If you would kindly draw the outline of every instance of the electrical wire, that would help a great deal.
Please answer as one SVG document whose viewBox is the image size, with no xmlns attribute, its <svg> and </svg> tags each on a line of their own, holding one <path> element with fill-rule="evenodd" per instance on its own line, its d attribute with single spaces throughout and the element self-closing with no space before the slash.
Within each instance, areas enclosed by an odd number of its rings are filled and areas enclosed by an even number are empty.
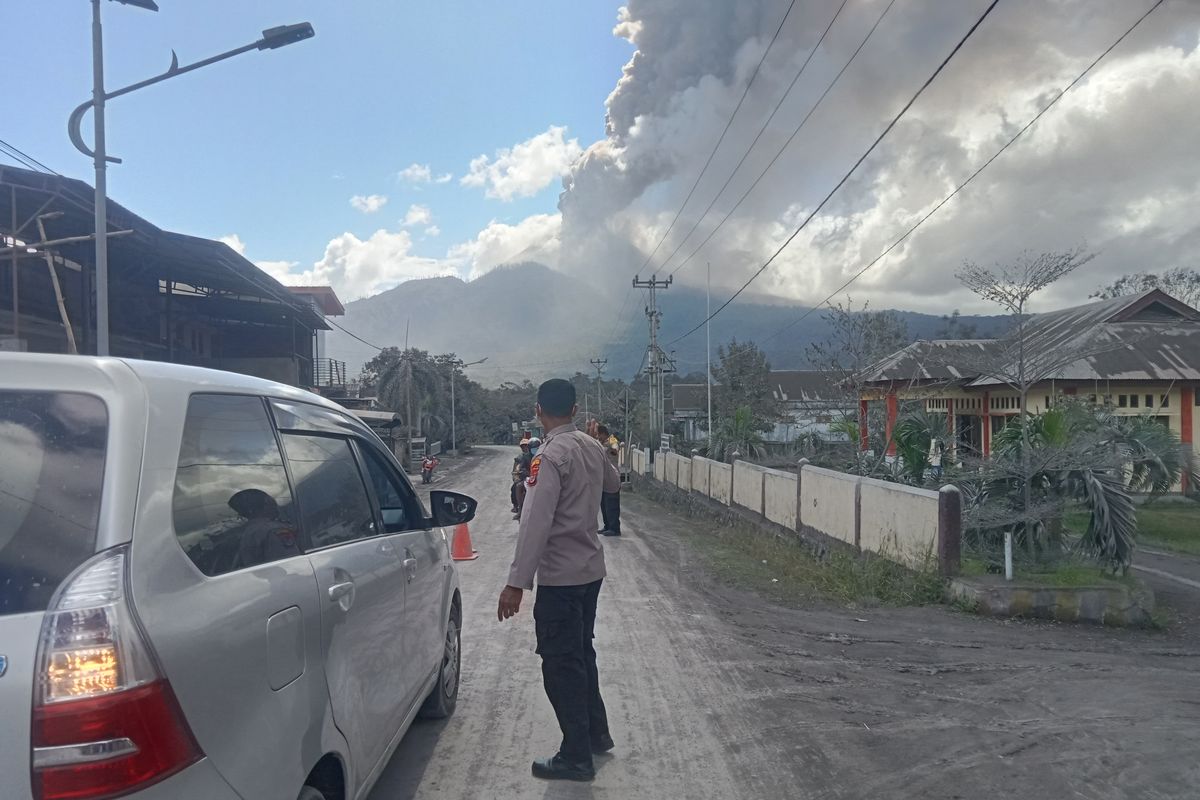
<svg viewBox="0 0 1200 800">
<path fill-rule="evenodd" d="M 1052 99 L 995 153 L 935 206 L 876 257 L 859 270 L 854 275 L 818 304 L 814 306 L 764 340 L 764 343 L 771 341 L 798 324 L 824 306 L 882 260 L 916 231 L 925 222 L 935 214 L 998 158 L 1049 111 L 1061 98 L 1085 77 L 1148 17 L 1163 4 L 1164 0 L 1158 0 L 1077 76 Z"/>
<path fill-rule="evenodd" d="M 784 107 L 784 103 L 791 95 L 793 90 L 799 82 L 810 62 L 815 55 L 828 35 L 830 30 L 841 15 L 842 8 L 846 8 L 846 0 L 842 0 L 842 3 L 826 27 L 821 33 L 821 38 L 818 38 L 816 45 L 809 52 L 808 58 L 804 59 L 804 64 L 800 65 L 799 70 L 792 79 L 792 83 L 787 85 L 787 89 L 775 105 L 767 119 L 758 130 L 754 140 L 742 155 L 736 166 L 735 165 L 727 177 L 706 208 L 702 211 L 684 237 L 662 263 L 662 267 L 666 270 L 666 265 L 671 263 L 671 261 L 688 242 L 696 231 L 708 216 L 708 212 L 712 210 L 725 191 L 732 183 L 734 178 L 745 162 L 762 138 L 762 134 L 767 132 L 767 129 L 775 118 L 775 114 L 778 114 L 780 109 Z M 671 277 L 685 266 L 715 234 L 728 220 L 754 189 L 775 163 L 797 135 L 818 107 L 829 92 L 842 76 L 846 69 L 862 50 L 866 43 L 881 23 L 883 19 L 895 4 L 895 0 L 891 0 L 883 9 L 883 13 L 875 20 L 875 24 L 871 25 L 871 29 L 850 58 L 826 88 L 821 96 L 817 98 L 817 102 L 809 109 L 809 113 L 804 115 L 804 118 L 788 138 L 775 155 L 750 186 L 721 220 L 712 231 L 709 231 L 708 237 L 691 254 L 688 258 L 684 259 L 682 264 L 671 270 Z"/>
<path fill-rule="evenodd" d="M 707 171 L 745 100 L 767 57 L 777 40 L 787 20 L 795 6 L 797 0 L 791 0 L 766 49 L 754 69 L 738 102 L 725 125 L 723 130 L 691 188 L 667 229 L 639 269 L 639 273 L 647 268 L 662 245 L 670 234 Z"/>
<path fill-rule="evenodd" d="M 34 171 L 57 175 L 59 174 L 55 171 L 10 143 L 0 139 L 0 152 L 4 153 L 22 165 Z"/>
<path fill-rule="evenodd" d="M 783 243 L 733 295 L 697 325 L 681 336 L 668 342 L 668 346 L 692 335 L 732 303 L 739 296 L 761 275 L 819 213 L 838 190 L 846 183 L 861 164 L 875 149 L 943 70 L 988 17 L 1000 0 L 993 0 L 986 9 L 930 76 L 890 122 L 863 154 L 814 209 Z"/>
<path fill-rule="evenodd" d="M 797 126 L 735 203 L 695 249 L 670 273 L 671 277 L 686 266 L 707 244 L 726 223 L 758 185 L 787 149 L 863 49 L 896 1 L 891 0 L 846 62 L 825 89 Z M 748 156 L 754 145 L 753 143 L 719 191 L 688 233 L 663 264 L 668 264 L 703 222 Z M 767 122 L 759 132 L 760 137 L 772 118 L 768 118 Z M 780 103 L 787 97 L 786 92 Z M 799 72 L 795 78 L 801 77 Z"/>
</svg>

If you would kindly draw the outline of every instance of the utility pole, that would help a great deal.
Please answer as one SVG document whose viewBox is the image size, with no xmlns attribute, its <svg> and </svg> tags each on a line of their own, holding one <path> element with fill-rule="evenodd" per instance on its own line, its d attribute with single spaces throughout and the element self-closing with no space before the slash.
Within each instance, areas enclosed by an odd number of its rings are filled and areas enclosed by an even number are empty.
<svg viewBox="0 0 1200 800">
<path fill-rule="evenodd" d="M 665 372 L 674 371 L 674 365 L 662 350 L 658 343 L 657 336 L 661 321 L 662 313 L 657 306 L 657 290 L 669 288 L 674 279 L 670 276 L 665 280 L 658 280 L 655 274 L 648 280 L 643 281 L 635 275 L 632 287 L 649 289 L 649 302 L 645 309 L 649 330 L 649 339 L 647 361 L 647 373 L 649 380 L 649 430 L 651 453 L 656 452 L 664 427 L 664 389 L 663 376 Z"/>
<path fill-rule="evenodd" d="M 412 374 L 411 355 L 409 349 L 409 331 L 411 319 L 406 324 L 405 347 L 404 353 L 406 398 L 406 412 L 405 421 L 407 433 L 406 442 L 406 456 L 405 471 L 409 470 L 412 463 L 413 443 L 412 407 L 411 396 Z"/>
<path fill-rule="evenodd" d="M 713 428 L 712 407 L 712 385 L 711 346 L 711 263 L 707 263 L 706 292 L 706 368 L 707 376 L 706 380 L 707 396 L 707 414 L 708 436 L 711 437 Z"/>
<path fill-rule="evenodd" d="M 597 372 L 597 396 L 596 417 L 599 421 L 602 416 L 602 374 L 608 362 L 607 359 L 591 359 L 590 362 Z"/>
</svg>

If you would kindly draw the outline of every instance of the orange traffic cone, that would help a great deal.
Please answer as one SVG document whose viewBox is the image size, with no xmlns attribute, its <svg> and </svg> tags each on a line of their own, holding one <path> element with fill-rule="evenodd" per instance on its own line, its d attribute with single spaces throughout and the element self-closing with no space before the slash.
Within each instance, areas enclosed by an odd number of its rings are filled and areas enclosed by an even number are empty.
<svg viewBox="0 0 1200 800">
<path fill-rule="evenodd" d="M 456 526 L 452 542 L 452 559 L 455 561 L 468 561 L 478 558 L 478 553 L 473 547 L 469 531 L 469 527 L 465 522 Z"/>
</svg>

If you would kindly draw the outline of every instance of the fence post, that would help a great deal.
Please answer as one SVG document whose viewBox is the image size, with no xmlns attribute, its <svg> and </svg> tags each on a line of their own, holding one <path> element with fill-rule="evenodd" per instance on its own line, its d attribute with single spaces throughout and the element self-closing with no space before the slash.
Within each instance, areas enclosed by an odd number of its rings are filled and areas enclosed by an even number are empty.
<svg viewBox="0 0 1200 800">
<path fill-rule="evenodd" d="M 854 484 L 854 545 L 857 551 L 861 554 L 862 505 L 862 486 L 863 478 L 860 476 L 856 476 Z"/>
<path fill-rule="evenodd" d="M 798 463 L 797 480 L 796 505 L 796 527 L 797 531 L 803 530 L 802 514 L 803 510 L 802 496 L 802 490 L 803 472 L 804 468 L 810 464 L 808 458 L 801 458 Z"/>
<path fill-rule="evenodd" d="M 940 573 L 944 576 L 952 576 L 959 573 L 961 565 L 962 508 L 961 493 L 957 487 L 952 485 L 945 485 L 939 491 L 938 502 L 938 559 Z"/>
</svg>

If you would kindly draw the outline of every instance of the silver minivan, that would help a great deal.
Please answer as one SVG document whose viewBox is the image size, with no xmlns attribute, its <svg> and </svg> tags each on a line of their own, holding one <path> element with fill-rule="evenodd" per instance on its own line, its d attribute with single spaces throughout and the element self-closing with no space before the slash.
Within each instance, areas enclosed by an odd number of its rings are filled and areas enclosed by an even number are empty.
<svg viewBox="0 0 1200 800">
<path fill-rule="evenodd" d="M 451 492 L 431 492 L 429 513 L 391 453 L 372 431 L 339 406 L 299 389 L 229 373 L 155 362 L 52 355 L 0 354 L 0 779 L 3 798 L 92 800 L 119 797 L 182 800 L 348 800 L 365 796 L 415 716 L 446 717 L 455 707 L 459 686 L 461 599 L 444 527 L 466 522 L 475 514 L 475 501 Z"/>
</svg>

